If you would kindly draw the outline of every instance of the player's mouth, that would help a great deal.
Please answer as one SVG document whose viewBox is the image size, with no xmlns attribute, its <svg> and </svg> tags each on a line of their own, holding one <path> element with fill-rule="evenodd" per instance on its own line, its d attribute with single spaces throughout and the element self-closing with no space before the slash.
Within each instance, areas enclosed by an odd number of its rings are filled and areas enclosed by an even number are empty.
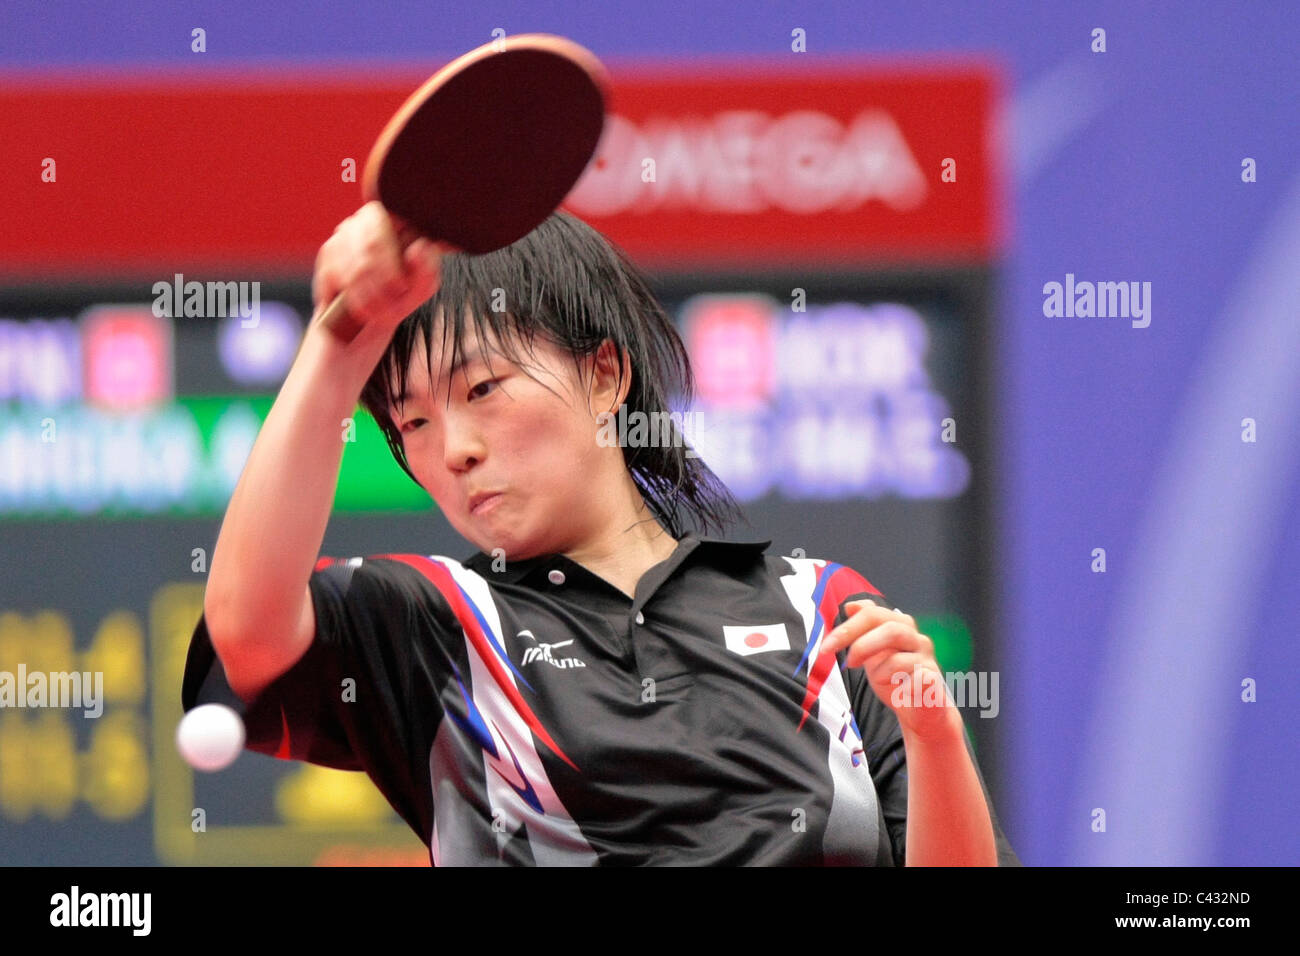
<svg viewBox="0 0 1300 956">
<path fill-rule="evenodd" d="M 486 492 L 477 494 L 471 497 L 468 503 L 471 516 L 480 516 L 494 509 L 502 498 L 502 492 Z"/>
</svg>

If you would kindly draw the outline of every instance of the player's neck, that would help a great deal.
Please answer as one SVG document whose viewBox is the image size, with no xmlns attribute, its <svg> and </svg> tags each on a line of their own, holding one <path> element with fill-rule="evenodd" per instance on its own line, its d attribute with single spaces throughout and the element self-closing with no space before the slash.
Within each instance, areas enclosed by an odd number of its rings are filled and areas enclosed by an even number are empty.
<svg viewBox="0 0 1300 956">
<path fill-rule="evenodd" d="M 569 558 L 605 580 L 630 598 L 634 597 L 636 584 L 647 570 L 670 557 L 679 543 L 655 518 L 638 494 L 637 499 L 640 507 L 631 518 L 612 522 L 607 526 L 609 530 L 579 548 L 566 553 Z"/>
</svg>

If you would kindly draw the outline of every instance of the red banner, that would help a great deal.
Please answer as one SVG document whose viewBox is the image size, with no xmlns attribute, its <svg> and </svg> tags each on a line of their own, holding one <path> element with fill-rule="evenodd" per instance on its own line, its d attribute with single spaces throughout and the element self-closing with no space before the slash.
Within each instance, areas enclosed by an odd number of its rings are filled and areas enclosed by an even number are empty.
<svg viewBox="0 0 1300 956">
<path fill-rule="evenodd" d="M 985 261 L 1000 244 L 992 140 L 994 81 L 988 71 L 872 67 L 813 72 L 749 68 L 625 76 L 618 86 L 597 158 L 566 204 L 642 260 L 662 265 L 860 265 L 866 262 Z"/>
<path fill-rule="evenodd" d="M 996 91 L 993 73 L 976 67 L 844 66 L 813 71 L 695 63 L 667 69 L 614 68 L 610 117 L 596 159 L 565 204 L 649 267 L 688 268 L 987 261 L 1000 244 L 999 194 L 990 132 Z M 6 190 L 0 228 L 0 272 L 10 281 L 50 276 L 105 278 L 174 271 L 255 270 L 260 274 L 308 275 L 320 244 L 360 202 L 356 176 L 380 127 L 425 75 L 407 71 L 380 76 L 222 73 L 156 75 L 145 79 L 7 77 L 0 96 L 1 169 Z"/>
</svg>

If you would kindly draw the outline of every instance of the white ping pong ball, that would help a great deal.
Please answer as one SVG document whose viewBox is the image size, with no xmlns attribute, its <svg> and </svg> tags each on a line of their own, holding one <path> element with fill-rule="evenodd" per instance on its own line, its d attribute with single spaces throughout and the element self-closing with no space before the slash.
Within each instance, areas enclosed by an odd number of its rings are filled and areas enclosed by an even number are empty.
<svg viewBox="0 0 1300 956">
<path fill-rule="evenodd" d="M 245 745 L 245 730 L 243 721 L 233 709 L 221 704 L 205 704 L 191 710 L 182 718 L 177 727 L 176 744 L 181 756 L 195 769 L 211 772 L 226 768 L 237 758 Z"/>
</svg>

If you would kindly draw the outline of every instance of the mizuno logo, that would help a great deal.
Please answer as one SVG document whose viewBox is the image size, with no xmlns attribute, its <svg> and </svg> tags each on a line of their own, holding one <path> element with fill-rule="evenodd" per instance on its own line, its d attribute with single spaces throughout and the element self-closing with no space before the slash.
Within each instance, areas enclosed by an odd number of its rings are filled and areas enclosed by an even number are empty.
<svg viewBox="0 0 1300 956">
<path fill-rule="evenodd" d="M 530 647 L 525 650 L 522 661 L 522 667 L 534 662 L 541 661 L 562 669 L 586 667 L 586 663 L 575 657 L 569 657 L 559 658 L 553 655 L 556 649 L 566 647 L 574 643 L 574 639 L 553 643 L 537 642 L 533 634 L 528 630 L 519 631 L 519 637 L 526 637 L 536 643 L 536 647 Z"/>
</svg>

